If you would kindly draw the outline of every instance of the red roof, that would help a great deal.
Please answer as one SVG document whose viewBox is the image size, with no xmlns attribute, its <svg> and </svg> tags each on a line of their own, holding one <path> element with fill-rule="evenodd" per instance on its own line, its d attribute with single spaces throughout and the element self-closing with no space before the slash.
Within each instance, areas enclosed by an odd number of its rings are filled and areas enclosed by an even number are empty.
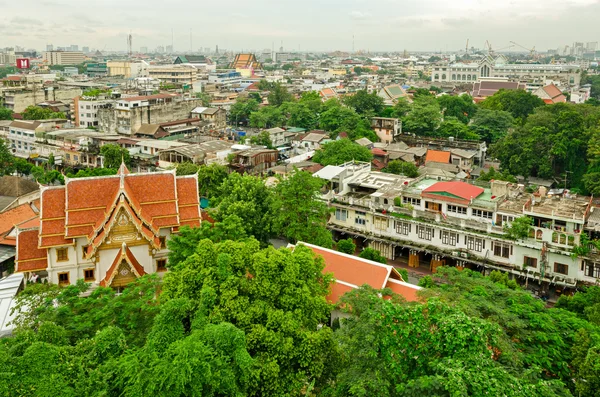
<svg viewBox="0 0 600 397">
<path fill-rule="evenodd" d="M 16 254 L 16 271 L 30 271 L 45 270 L 47 267 L 47 250 L 45 249 L 38 248 L 38 229 L 21 230 L 18 234 L 18 242 Z"/>
<path fill-rule="evenodd" d="M 422 192 L 426 194 L 431 194 L 446 193 L 457 197 L 467 201 L 477 197 L 484 192 L 483 188 L 459 181 L 450 181 L 446 182 L 438 182 L 427 188 Z"/>
<path fill-rule="evenodd" d="M 137 277 L 141 277 L 146 273 L 143 268 L 130 250 L 125 244 L 119 250 L 106 274 L 105 278 L 100 282 L 100 286 L 109 286 L 117 270 L 120 263 L 124 260 L 130 265 L 133 271 Z"/>
<path fill-rule="evenodd" d="M 379 148 L 375 148 L 371 149 L 372 154 L 376 156 L 383 156 L 387 155 L 387 152 Z"/>
<path fill-rule="evenodd" d="M 426 154 L 425 162 L 433 162 L 446 163 L 450 163 L 450 157 L 451 153 L 449 152 L 444 151 L 428 150 Z"/>
<path fill-rule="evenodd" d="M 314 253 L 323 257 L 325 264 L 324 273 L 332 273 L 336 281 L 332 288 L 327 300 L 335 304 L 343 294 L 351 290 L 366 284 L 374 288 L 379 289 L 389 287 L 409 301 L 413 301 L 417 300 L 416 292 L 422 288 L 402 282 L 402 278 L 396 269 L 391 266 L 368 260 L 351 255 L 305 243 L 298 242 L 311 249 Z"/>
</svg>

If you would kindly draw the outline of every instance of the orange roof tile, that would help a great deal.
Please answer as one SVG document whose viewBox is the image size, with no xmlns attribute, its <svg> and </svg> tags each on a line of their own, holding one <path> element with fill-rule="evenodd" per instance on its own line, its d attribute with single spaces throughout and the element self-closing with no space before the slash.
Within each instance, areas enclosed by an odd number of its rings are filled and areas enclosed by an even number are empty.
<svg viewBox="0 0 600 397">
<path fill-rule="evenodd" d="M 47 250 L 38 248 L 38 229 L 30 229 L 26 230 L 18 231 L 17 239 L 16 262 L 16 272 L 30 271 L 45 270 L 47 267 Z"/>
<path fill-rule="evenodd" d="M 416 292 L 422 288 L 401 281 L 402 277 L 397 270 L 390 266 L 332 250 L 305 243 L 299 242 L 298 244 L 304 245 L 311 249 L 314 253 L 323 257 L 325 264 L 324 273 L 332 273 L 336 281 L 331 287 L 331 291 L 327 299 L 334 304 L 338 302 L 340 297 L 345 293 L 366 284 L 376 289 L 389 288 L 409 301 L 413 301 L 417 299 Z"/>
<path fill-rule="evenodd" d="M 37 214 L 34 212 L 29 203 L 27 203 L 18 206 L 12 209 L 0 213 L 0 236 L 8 232 L 16 225 L 32 218 L 37 217 Z"/>
<path fill-rule="evenodd" d="M 444 151 L 428 150 L 426 154 L 425 162 L 433 162 L 446 163 L 450 163 L 450 157 L 451 153 L 449 152 Z"/>
<path fill-rule="evenodd" d="M 61 245 L 71 245 L 73 241 L 60 236 L 54 235 L 65 233 L 65 196 L 66 194 L 65 187 L 57 188 L 46 188 L 42 190 L 41 196 L 39 242 L 39 247 L 47 247 Z"/>
</svg>

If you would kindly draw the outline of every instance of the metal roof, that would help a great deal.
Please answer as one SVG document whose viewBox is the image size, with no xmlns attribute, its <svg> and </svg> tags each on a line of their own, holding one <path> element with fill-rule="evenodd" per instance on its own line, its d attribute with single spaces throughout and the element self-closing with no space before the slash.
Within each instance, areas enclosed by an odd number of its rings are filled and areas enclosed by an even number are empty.
<svg viewBox="0 0 600 397">
<path fill-rule="evenodd" d="M 23 273 L 14 273 L 0 280 L 0 337 L 11 334 L 14 326 L 8 324 L 13 320 L 14 316 L 10 314 L 12 309 L 15 305 L 15 298 L 23 281 L 24 277 Z"/>
</svg>

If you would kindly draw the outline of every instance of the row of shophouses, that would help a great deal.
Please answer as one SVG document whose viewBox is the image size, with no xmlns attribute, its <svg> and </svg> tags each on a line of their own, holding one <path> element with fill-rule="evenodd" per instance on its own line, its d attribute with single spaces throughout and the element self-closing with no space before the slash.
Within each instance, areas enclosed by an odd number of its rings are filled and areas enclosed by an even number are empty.
<svg viewBox="0 0 600 397">
<path fill-rule="evenodd" d="M 527 192 L 525 186 L 499 181 L 483 184 L 457 180 L 450 180 L 424 175 L 415 179 L 372 171 L 369 163 L 352 163 L 335 166 L 328 166 L 314 174 L 328 181 L 323 196 L 333 210 L 329 225 L 336 239 L 353 238 L 359 247 L 373 247 L 389 259 L 405 261 L 412 267 L 426 267 L 432 270 L 441 265 L 472 268 L 482 271 L 499 270 L 510 273 L 522 281 L 537 282 L 542 286 L 569 289 L 585 284 L 596 284 L 600 278 L 600 258 L 593 243 L 576 256 L 572 250 L 581 244 L 584 231 L 592 242 L 600 233 L 600 200 L 573 195 L 564 189 L 548 191 L 544 186 L 532 193 Z M 504 227 L 523 215 L 534 219 L 527 238 L 514 240 L 507 238 Z"/>
</svg>

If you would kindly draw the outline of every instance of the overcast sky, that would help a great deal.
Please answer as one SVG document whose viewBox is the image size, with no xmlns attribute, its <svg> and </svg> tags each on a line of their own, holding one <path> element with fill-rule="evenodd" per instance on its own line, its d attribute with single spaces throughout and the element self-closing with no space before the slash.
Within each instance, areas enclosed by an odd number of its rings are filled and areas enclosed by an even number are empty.
<svg viewBox="0 0 600 397">
<path fill-rule="evenodd" d="M 143 46 L 152 49 L 159 45 L 170 45 L 173 28 L 175 50 L 190 50 L 190 28 L 194 50 L 202 47 L 234 49 L 261 49 L 282 46 L 287 50 L 351 50 L 353 33 L 355 37 L 355 48 L 374 51 L 429 50 L 456 50 L 464 48 L 467 38 L 472 46 L 483 48 L 486 39 L 498 50 L 508 46 L 511 40 L 539 50 L 562 47 L 576 42 L 600 41 L 600 0 L 291 0 L 220 1 L 159 0 L 0 0 L 0 48 L 15 45 L 43 50 L 48 43 L 57 46 L 77 45 L 110 50 L 126 50 L 126 35 L 132 32 L 134 51 Z"/>
</svg>

